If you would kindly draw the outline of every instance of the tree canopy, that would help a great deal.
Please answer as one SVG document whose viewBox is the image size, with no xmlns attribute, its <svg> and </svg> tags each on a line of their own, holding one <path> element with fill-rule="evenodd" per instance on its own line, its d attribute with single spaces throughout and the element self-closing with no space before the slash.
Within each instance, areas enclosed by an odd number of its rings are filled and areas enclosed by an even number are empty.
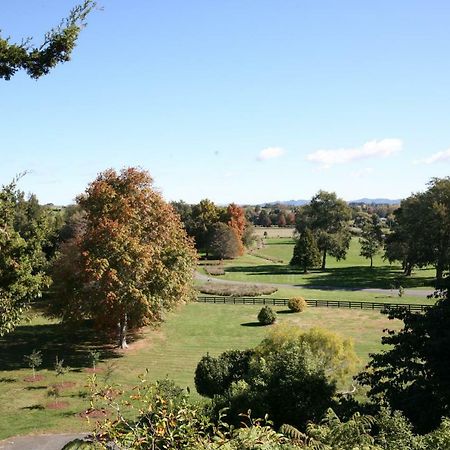
<svg viewBox="0 0 450 450">
<path fill-rule="evenodd" d="M 73 238 L 62 245 L 61 252 L 54 265 L 54 281 L 59 294 L 52 310 L 66 321 L 92 318 L 98 327 L 111 330 L 119 329 L 119 345 L 126 348 L 126 329 L 162 320 L 162 312 L 183 301 L 191 300 L 194 294 L 192 283 L 196 259 L 196 253 L 180 222 L 179 217 L 152 186 L 152 180 L 148 172 L 129 167 L 117 173 L 113 170 L 108 170 L 100 174 L 76 200 L 85 213 L 82 224 Z"/>
<path fill-rule="evenodd" d="M 423 267 L 429 265 L 435 265 L 437 284 L 442 283 L 445 270 L 449 270 L 450 260 L 450 177 L 432 179 L 428 185 L 428 189 L 424 192 L 414 194 L 402 201 L 399 209 L 395 211 L 395 223 L 393 233 L 387 237 L 386 256 L 389 260 L 399 260 L 403 263 L 406 274 L 410 274 L 413 266 Z"/>
<path fill-rule="evenodd" d="M 23 193 L 17 190 L 15 180 L 0 191 L 0 336 L 12 331 L 18 324 L 29 307 L 31 301 L 42 294 L 43 289 L 49 286 L 50 279 L 45 272 L 47 262 L 44 250 L 49 241 L 50 230 L 48 218 L 42 211 L 35 197 L 25 200 Z"/>
<path fill-rule="evenodd" d="M 86 18 L 95 6 L 94 0 L 86 0 L 80 5 L 76 6 L 57 28 L 55 28 L 46 33 L 43 42 L 40 46 L 33 46 L 30 38 L 26 38 L 19 44 L 11 43 L 9 38 L 2 38 L 0 35 L 0 77 L 6 80 L 10 80 L 19 70 L 23 70 L 32 78 L 37 79 L 46 74 L 58 64 L 69 61 L 73 50 L 74 49 L 81 30 L 86 24 Z"/>
<path fill-rule="evenodd" d="M 296 226 L 297 232 L 301 234 L 308 227 L 314 234 L 318 247 L 322 254 L 322 269 L 326 268 L 326 257 L 328 253 L 339 260 L 345 258 L 350 242 L 351 236 L 349 231 L 348 222 L 351 218 L 351 210 L 345 201 L 337 197 L 335 193 L 326 192 L 321 190 L 314 196 L 309 204 L 304 206 L 298 213 L 296 221 Z"/>
<path fill-rule="evenodd" d="M 442 417 L 450 415 L 450 354 L 448 350 L 450 345 L 450 301 L 448 289 L 442 292 L 442 299 L 422 313 L 412 313 L 403 308 L 389 310 L 389 318 L 402 320 L 405 326 L 398 332 L 390 331 L 381 341 L 388 347 L 385 351 L 372 355 L 365 372 L 358 376 L 359 382 L 370 387 L 369 396 L 380 404 L 389 404 L 391 408 L 403 411 L 420 432 L 429 431 L 437 427 Z"/>
</svg>

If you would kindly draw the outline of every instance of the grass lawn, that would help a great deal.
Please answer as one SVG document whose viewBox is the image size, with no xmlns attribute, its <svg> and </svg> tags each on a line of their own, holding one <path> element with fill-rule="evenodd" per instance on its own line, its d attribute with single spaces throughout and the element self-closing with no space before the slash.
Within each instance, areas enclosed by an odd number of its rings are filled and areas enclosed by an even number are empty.
<svg viewBox="0 0 450 450">
<path fill-rule="evenodd" d="M 195 392 L 193 377 L 196 365 L 202 355 L 209 353 L 215 355 L 228 349 L 242 349 L 254 346 L 263 338 L 268 328 L 254 325 L 260 307 L 247 305 L 223 305 L 189 304 L 168 315 L 166 322 L 158 329 L 145 329 L 128 351 L 114 351 L 110 346 L 101 344 L 101 340 L 86 328 L 75 333 L 64 329 L 56 322 L 45 319 L 38 315 L 30 322 L 19 327 L 15 332 L 0 339 L 0 439 L 13 435 L 49 431 L 61 432 L 88 429 L 90 425 L 78 415 L 89 407 L 87 383 L 89 375 L 89 351 L 95 346 L 102 352 L 102 361 L 99 365 L 101 372 L 97 375 L 100 379 L 104 376 L 107 365 L 114 364 L 115 368 L 111 376 L 111 382 L 130 386 L 136 383 L 138 374 L 149 368 L 149 379 L 156 379 L 168 376 L 182 386 L 190 386 L 191 392 Z M 355 339 L 355 347 L 363 365 L 369 353 L 380 349 L 380 338 L 383 328 L 400 326 L 376 311 L 342 310 L 319 308 L 311 308 L 301 314 L 279 313 L 279 322 L 293 321 L 306 329 L 312 326 L 322 326 Z M 42 369 L 37 373 L 44 378 L 34 382 L 24 380 L 31 376 L 31 371 L 24 362 L 23 355 L 31 353 L 33 349 L 42 351 L 44 359 Z M 73 369 L 67 374 L 58 378 L 52 369 L 56 355 L 63 359 Z M 57 400 L 48 396 L 49 389 L 54 383 L 66 383 Z M 50 409 L 55 400 L 62 402 L 57 409 Z"/>
<path fill-rule="evenodd" d="M 224 279 L 254 283 L 258 282 L 288 284 L 309 287 L 322 286 L 320 287 L 376 288 L 389 289 L 394 285 L 401 285 L 405 288 L 429 288 L 433 286 L 435 273 L 434 269 L 416 269 L 411 277 L 404 277 L 400 266 L 387 264 L 382 259 L 380 254 L 374 258 L 374 267 L 370 269 L 368 260 L 359 256 L 360 246 L 358 239 L 353 237 L 346 259 L 339 261 L 332 257 L 327 256 L 327 267 L 326 271 L 312 270 L 307 274 L 302 273 L 288 264 L 292 256 L 294 244 L 293 239 L 285 238 L 277 239 L 266 239 L 266 246 L 256 251 L 251 255 L 246 255 L 226 263 Z"/>
</svg>

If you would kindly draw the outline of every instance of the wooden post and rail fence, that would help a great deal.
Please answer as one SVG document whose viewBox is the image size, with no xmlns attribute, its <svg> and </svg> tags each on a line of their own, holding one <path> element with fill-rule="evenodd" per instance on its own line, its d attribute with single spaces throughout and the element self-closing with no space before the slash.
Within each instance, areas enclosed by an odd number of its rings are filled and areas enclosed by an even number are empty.
<svg viewBox="0 0 450 450">
<path fill-rule="evenodd" d="M 363 301 L 331 300 L 305 299 L 306 303 L 311 307 L 345 308 L 348 309 L 361 309 L 380 310 L 400 308 L 405 308 L 410 311 L 423 312 L 433 304 L 388 303 Z M 262 305 L 279 306 L 288 306 L 289 298 L 254 297 L 215 296 L 198 296 L 196 301 L 201 303 L 224 304 Z"/>
</svg>

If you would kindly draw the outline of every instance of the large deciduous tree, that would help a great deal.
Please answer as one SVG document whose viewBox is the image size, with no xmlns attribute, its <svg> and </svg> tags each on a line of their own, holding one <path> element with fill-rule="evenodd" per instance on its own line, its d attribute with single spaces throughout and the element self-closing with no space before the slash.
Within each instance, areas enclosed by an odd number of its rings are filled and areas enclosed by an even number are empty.
<svg viewBox="0 0 450 450">
<path fill-rule="evenodd" d="M 0 336 L 12 331 L 18 325 L 33 299 L 40 296 L 43 289 L 49 286 L 51 280 L 45 273 L 46 260 L 44 248 L 48 241 L 48 224 L 47 217 L 43 214 L 37 202 L 33 196 L 30 201 L 26 201 L 22 193 L 16 189 L 15 181 L 0 190 Z"/>
<path fill-rule="evenodd" d="M 113 170 L 108 170 L 100 174 L 76 200 L 85 213 L 83 220 L 74 238 L 63 244 L 60 255 L 54 266 L 55 285 L 58 289 L 58 298 L 52 311 L 67 321 L 92 317 L 98 327 L 109 330 L 118 329 L 119 347 L 126 347 L 126 330 L 161 320 L 163 311 L 183 301 L 190 300 L 194 294 L 192 284 L 196 258 L 196 253 L 180 222 L 179 217 L 152 186 L 152 180 L 148 172 L 129 167 L 117 173 Z"/>
<path fill-rule="evenodd" d="M 326 269 L 326 258 L 328 254 L 333 256 L 339 260 L 345 258 L 350 242 L 351 237 L 348 222 L 351 217 L 351 210 L 344 200 L 337 198 L 336 194 L 324 191 L 319 191 L 312 199 L 310 203 L 302 208 L 299 212 L 297 218 L 296 229 L 300 234 L 307 228 L 311 229 L 315 237 L 318 247 L 322 254 L 322 269 Z"/>
<path fill-rule="evenodd" d="M 207 249 L 211 231 L 213 225 L 219 221 L 219 210 L 214 203 L 208 199 L 204 199 L 192 207 L 192 229 L 191 234 L 195 239 L 196 248 L 199 250 Z"/>
<path fill-rule="evenodd" d="M 399 209 L 395 211 L 395 221 L 393 233 L 387 237 L 386 250 L 386 257 L 390 260 L 402 260 L 406 275 L 410 274 L 413 266 L 423 267 L 429 265 L 434 265 L 436 269 L 436 278 L 438 286 L 442 283 L 445 270 L 449 270 L 450 260 L 450 177 L 442 178 L 435 178 L 430 181 L 427 191 L 415 194 L 402 201 Z"/>
<path fill-rule="evenodd" d="M 85 0 L 82 4 L 74 8 L 69 15 L 57 28 L 53 29 L 46 33 L 43 43 L 38 47 L 33 46 L 29 38 L 24 40 L 19 44 L 11 43 L 9 38 L 2 38 L 0 35 L 0 77 L 6 80 L 10 80 L 19 70 L 25 70 L 30 77 L 36 79 L 46 74 L 58 64 L 69 61 L 80 32 L 85 25 L 87 16 L 95 6 L 95 2 L 91 0 Z"/>
<path fill-rule="evenodd" d="M 373 268 L 373 257 L 375 256 L 382 246 L 383 240 L 383 233 L 379 217 L 375 213 L 372 216 L 363 222 L 362 227 L 362 231 L 360 239 L 361 250 L 360 251 L 360 255 L 370 260 L 370 267 Z"/>
<path fill-rule="evenodd" d="M 242 244 L 235 231 L 225 223 L 219 222 L 212 226 L 208 244 L 208 251 L 214 258 L 223 259 L 232 259 L 240 255 Z"/>
</svg>

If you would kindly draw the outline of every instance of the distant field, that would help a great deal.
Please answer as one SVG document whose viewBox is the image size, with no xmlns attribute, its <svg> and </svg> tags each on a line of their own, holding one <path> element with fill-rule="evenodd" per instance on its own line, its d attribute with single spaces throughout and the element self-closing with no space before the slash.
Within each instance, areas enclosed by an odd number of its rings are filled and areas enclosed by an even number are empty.
<svg viewBox="0 0 450 450">
<path fill-rule="evenodd" d="M 89 339 L 94 342 L 92 334 L 86 331 L 75 334 L 65 330 L 57 323 L 38 316 L 31 322 L 22 326 L 15 332 L 0 340 L 0 439 L 13 435 L 47 431 L 61 432 L 88 429 L 90 425 L 78 415 L 89 407 L 89 400 L 85 396 L 87 392 L 88 362 Z M 130 386 L 137 382 L 137 375 L 149 369 L 148 379 L 153 380 L 169 376 L 182 386 L 189 386 L 196 397 L 193 379 L 195 367 L 201 356 L 208 352 L 214 356 L 227 349 L 244 349 L 256 345 L 264 336 L 269 328 L 256 326 L 245 326 L 254 324 L 260 307 L 248 306 L 189 304 L 168 315 L 166 322 L 157 331 L 147 328 L 127 352 L 114 352 L 110 347 L 100 347 L 104 360 L 99 366 L 103 371 L 107 364 L 114 363 L 115 369 L 111 377 L 111 382 Z M 279 322 L 294 322 L 305 329 L 314 326 L 322 326 L 355 339 L 357 353 L 361 359 L 361 368 L 369 353 L 381 349 L 380 338 L 385 327 L 400 327 L 400 322 L 392 322 L 376 311 L 339 310 L 322 308 L 311 308 L 301 314 L 278 314 Z M 31 353 L 32 349 L 43 350 L 44 368 L 37 373 L 45 378 L 35 383 L 23 380 L 31 375 L 31 371 L 23 361 L 23 355 Z M 63 389 L 56 400 L 64 403 L 61 409 L 49 409 L 49 405 L 56 399 L 49 397 L 50 385 L 64 381 L 73 384 Z M 58 353 L 73 369 L 62 378 L 58 378 L 52 370 L 54 359 Z M 100 380 L 105 372 L 100 372 L 97 376 Z M 280 312 L 285 308 L 274 308 Z"/>
<path fill-rule="evenodd" d="M 288 228 L 268 227 L 255 227 L 255 233 L 258 237 L 279 238 L 290 238 L 294 235 L 295 228 Z M 267 232 L 267 235 L 263 234 Z"/>
<path fill-rule="evenodd" d="M 370 264 L 368 260 L 360 256 L 360 244 L 357 238 L 352 239 L 346 259 L 339 261 L 327 255 L 327 271 L 312 270 L 307 275 L 289 265 L 294 246 L 294 240 L 287 238 L 273 238 L 265 240 L 265 246 L 249 255 L 241 257 L 226 263 L 226 274 L 221 278 L 238 281 L 275 283 L 308 286 L 322 286 L 339 288 L 344 287 L 355 288 L 376 288 L 389 289 L 394 286 L 401 285 L 406 288 L 429 288 L 433 286 L 435 273 L 434 269 L 415 269 L 412 277 L 404 277 L 400 265 L 390 265 L 382 259 L 381 253 L 374 257 L 374 267 L 370 269 Z"/>
</svg>

